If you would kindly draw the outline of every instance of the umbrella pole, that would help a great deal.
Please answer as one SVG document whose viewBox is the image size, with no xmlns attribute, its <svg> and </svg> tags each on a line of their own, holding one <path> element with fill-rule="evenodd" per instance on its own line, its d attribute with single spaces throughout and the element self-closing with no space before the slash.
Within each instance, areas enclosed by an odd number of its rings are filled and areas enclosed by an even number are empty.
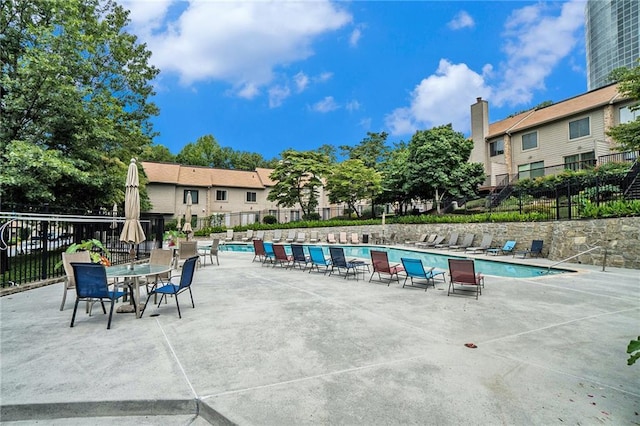
<svg viewBox="0 0 640 426">
<path fill-rule="evenodd" d="M 130 270 L 133 270 L 134 268 L 134 263 L 136 251 L 135 249 L 135 245 L 133 243 L 129 252 L 130 258 Z"/>
</svg>

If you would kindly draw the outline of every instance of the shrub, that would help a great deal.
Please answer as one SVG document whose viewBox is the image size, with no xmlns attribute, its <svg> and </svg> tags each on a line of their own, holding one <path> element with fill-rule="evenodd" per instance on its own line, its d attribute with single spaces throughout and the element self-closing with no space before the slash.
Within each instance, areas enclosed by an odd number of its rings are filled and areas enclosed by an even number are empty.
<svg viewBox="0 0 640 426">
<path fill-rule="evenodd" d="M 278 222 L 276 216 L 272 215 L 265 215 L 263 218 L 263 223 L 266 224 L 277 224 Z"/>
</svg>

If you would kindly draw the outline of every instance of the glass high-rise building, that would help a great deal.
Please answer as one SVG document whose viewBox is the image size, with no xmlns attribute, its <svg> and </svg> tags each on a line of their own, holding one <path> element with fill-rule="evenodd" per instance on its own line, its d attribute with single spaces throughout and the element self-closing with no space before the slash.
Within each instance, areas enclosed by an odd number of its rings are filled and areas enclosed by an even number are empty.
<svg viewBox="0 0 640 426">
<path fill-rule="evenodd" d="M 611 83 L 609 76 L 611 71 L 620 67 L 633 67 L 638 65 L 637 61 L 640 56 L 640 0 L 588 0 L 585 11 L 586 25 L 586 38 L 588 85 L 588 90 L 593 90 Z"/>
</svg>

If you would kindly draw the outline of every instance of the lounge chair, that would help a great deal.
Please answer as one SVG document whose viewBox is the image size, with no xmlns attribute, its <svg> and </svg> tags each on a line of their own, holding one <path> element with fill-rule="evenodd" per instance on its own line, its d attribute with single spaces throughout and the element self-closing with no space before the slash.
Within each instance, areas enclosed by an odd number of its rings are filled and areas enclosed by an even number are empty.
<svg viewBox="0 0 640 426">
<path fill-rule="evenodd" d="M 332 233 L 328 233 L 327 236 L 327 242 L 331 244 L 335 244 L 337 242 L 335 236 L 336 235 Z"/>
<path fill-rule="evenodd" d="M 255 232 L 251 229 L 250 229 L 246 231 L 246 233 L 245 237 L 243 237 L 240 239 L 244 242 L 251 241 L 253 238 L 253 232 Z"/>
<path fill-rule="evenodd" d="M 430 242 L 416 243 L 416 246 L 422 248 L 435 248 L 435 247 L 443 242 L 445 238 L 444 236 L 437 236 L 433 242 Z"/>
<path fill-rule="evenodd" d="M 312 243 L 318 243 L 319 241 L 319 235 L 318 231 L 311 231 L 310 235 L 310 239 L 309 242 Z"/>
<path fill-rule="evenodd" d="M 226 234 L 225 241 L 233 241 L 234 237 L 234 230 L 232 229 L 227 229 Z"/>
<path fill-rule="evenodd" d="M 514 252 L 513 257 L 520 254 L 524 259 L 528 255 L 531 257 L 538 257 L 542 256 L 543 240 L 533 240 L 530 248 L 528 249 Z"/>
<path fill-rule="evenodd" d="M 495 255 L 502 254 L 502 255 L 506 254 L 513 253 L 514 250 L 516 245 L 516 241 L 514 240 L 510 240 L 506 242 L 505 242 L 504 246 L 500 248 L 501 247 L 495 247 L 487 249 L 485 252 L 486 255 Z"/>
<path fill-rule="evenodd" d="M 351 241 L 350 239 L 351 244 L 358 244 L 360 243 L 358 234 L 356 233 L 351 233 Z"/>
<path fill-rule="evenodd" d="M 369 280 L 370 283 L 374 275 L 374 274 L 378 273 L 378 278 L 381 282 L 382 280 L 381 274 L 389 275 L 388 287 L 395 276 L 396 280 L 399 284 L 399 273 L 404 271 L 404 267 L 399 264 L 389 264 L 387 252 L 383 251 L 371 250 L 370 253 L 373 267 L 373 271 Z"/>
<path fill-rule="evenodd" d="M 331 260 L 326 258 L 323 251 L 321 247 L 317 246 L 310 246 L 308 247 L 311 263 L 311 267 L 309 273 L 315 268 L 320 273 L 320 267 L 324 268 L 323 269 L 323 274 L 327 273 L 329 266 L 331 266 Z"/>
<path fill-rule="evenodd" d="M 425 292 L 427 289 L 430 282 L 435 287 L 435 277 L 440 276 L 444 282 L 445 280 L 445 271 L 436 269 L 435 267 L 431 267 L 425 270 L 421 260 L 412 258 L 401 258 L 401 259 L 406 275 L 403 285 L 403 289 L 406 284 L 407 279 L 411 278 L 411 286 L 414 286 L 415 282 L 414 280 L 425 280 Z"/>
<path fill-rule="evenodd" d="M 257 239 L 264 240 L 265 235 L 265 231 L 263 230 L 258 230 L 255 236 L 254 235 L 254 239 Z"/>
<path fill-rule="evenodd" d="M 306 270 L 307 265 L 311 262 L 310 256 L 305 255 L 304 250 L 304 246 L 299 244 L 291 244 L 292 254 L 293 259 L 291 267 L 298 265 L 302 271 Z"/>
<path fill-rule="evenodd" d="M 265 256 L 263 263 L 272 262 L 274 261 L 275 257 L 274 251 L 273 248 L 274 244 L 271 242 L 264 242 L 264 246 Z"/>
<path fill-rule="evenodd" d="M 344 254 L 344 249 L 341 247 L 329 247 L 329 250 L 331 258 L 331 268 L 329 271 L 329 276 L 337 269 L 338 275 L 342 275 L 344 270 L 344 274 L 345 280 L 351 272 L 355 276 L 356 280 L 358 279 L 357 272 L 357 266 L 363 262 L 359 262 L 347 261 Z"/>
<path fill-rule="evenodd" d="M 282 230 L 278 229 L 277 228 L 274 232 L 272 240 L 272 242 L 276 243 L 281 241 L 282 239 Z"/>
<path fill-rule="evenodd" d="M 419 238 L 416 240 L 409 240 L 405 241 L 405 244 L 408 245 L 414 245 L 418 243 L 423 243 L 427 240 L 428 234 L 424 233 L 426 234 L 421 234 Z"/>
<path fill-rule="evenodd" d="M 465 248 L 465 253 L 472 253 L 483 252 L 489 248 L 490 248 L 492 242 L 493 236 L 490 234 L 484 234 L 480 244 L 479 246 L 469 247 Z"/>
<path fill-rule="evenodd" d="M 254 261 L 257 259 L 262 263 L 264 263 L 266 259 L 265 243 L 261 240 L 255 239 L 257 240 L 253 240 L 254 252 L 254 257 L 252 261 Z"/>
<path fill-rule="evenodd" d="M 273 244 L 274 260 L 273 264 L 274 268 L 278 263 L 281 267 L 287 268 L 292 265 L 293 260 L 293 256 L 287 254 L 284 245 L 280 244 Z"/>
<path fill-rule="evenodd" d="M 448 259 L 450 277 L 450 281 L 447 295 L 453 294 L 456 290 L 464 292 L 474 292 L 477 300 L 482 293 L 481 287 L 484 287 L 484 278 L 481 273 L 476 273 L 475 270 L 474 261 L 470 259 Z"/>
<path fill-rule="evenodd" d="M 471 233 L 469 234 L 465 234 L 465 236 L 463 239 L 462 243 L 455 245 L 449 246 L 448 249 L 451 250 L 462 250 L 472 246 L 475 235 Z"/>
<path fill-rule="evenodd" d="M 456 232 L 450 233 L 450 237 L 447 243 L 443 244 L 438 244 L 434 245 L 434 248 L 443 249 L 448 248 L 453 245 L 457 244 L 458 239 L 460 235 Z"/>
<path fill-rule="evenodd" d="M 304 232 L 298 232 L 295 241 L 297 243 L 304 243 L 306 240 L 306 233 Z"/>
<path fill-rule="evenodd" d="M 296 237 L 296 231 L 294 230 L 289 230 L 287 237 L 285 240 L 288 243 L 293 243 Z"/>
<path fill-rule="evenodd" d="M 345 232 L 340 232 L 339 234 L 339 238 L 338 242 L 341 244 L 347 244 L 348 242 L 347 237 L 347 233 Z"/>
</svg>

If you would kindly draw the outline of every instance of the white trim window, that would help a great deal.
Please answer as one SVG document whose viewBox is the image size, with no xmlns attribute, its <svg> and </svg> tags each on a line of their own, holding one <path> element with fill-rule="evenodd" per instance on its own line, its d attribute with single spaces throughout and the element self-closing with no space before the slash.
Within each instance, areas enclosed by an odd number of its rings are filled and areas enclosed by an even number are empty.
<svg viewBox="0 0 640 426">
<path fill-rule="evenodd" d="M 580 138 L 585 137 L 590 135 L 590 117 L 585 117 L 580 119 L 569 122 L 569 139 L 571 140 Z"/>
<path fill-rule="evenodd" d="M 492 157 L 504 154 L 504 140 L 505 139 L 501 138 L 494 141 L 490 142 L 490 156 Z"/>
<path fill-rule="evenodd" d="M 216 201 L 227 201 L 227 191 L 225 190 L 216 190 Z"/>
<path fill-rule="evenodd" d="M 257 194 L 256 192 L 248 191 L 246 193 L 246 202 L 251 203 L 256 203 L 257 201 Z"/>
<path fill-rule="evenodd" d="M 537 131 L 525 134 L 522 135 L 522 150 L 524 151 L 534 149 L 538 147 L 538 144 Z"/>
</svg>

